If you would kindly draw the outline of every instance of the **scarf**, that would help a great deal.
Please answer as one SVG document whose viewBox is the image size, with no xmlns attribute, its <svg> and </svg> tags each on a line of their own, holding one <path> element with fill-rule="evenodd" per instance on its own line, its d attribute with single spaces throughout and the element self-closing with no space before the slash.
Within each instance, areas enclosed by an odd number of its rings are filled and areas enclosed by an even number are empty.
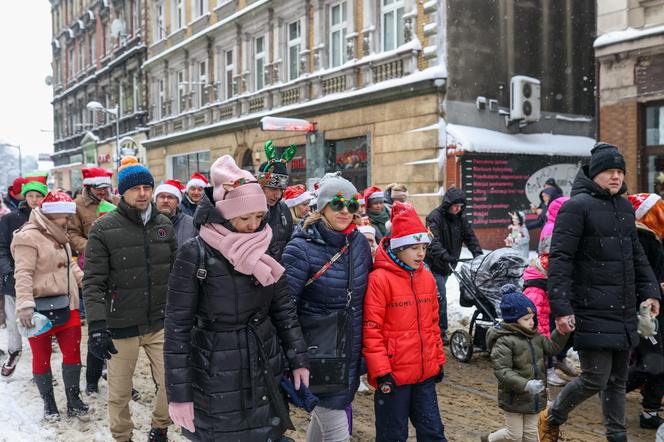
<svg viewBox="0 0 664 442">
<path fill-rule="evenodd" d="M 386 207 L 381 212 L 376 214 L 370 211 L 366 212 L 368 216 L 371 221 L 371 223 L 375 225 L 383 236 L 387 233 L 386 224 L 390 219 L 390 214 Z"/>
<path fill-rule="evenodd" d="M 272 231 L 268 224 L 262 231 L 251 233 L 241 233 L 233 232 L 219 224 L 206 224 L 200 227 L 199 236 L 208 244 L 222 254 L 239 273 L 254 276 L 259 283 L 265 287 L 276 283 L 281 277 L 285 270 L 275 259 L 266 254 L 269 245 L 272 238 Z"/>
<path fill-rule="evenodd" d="M 410 272 L 412 272 L 416 270 L 416 269 L 404 263 L 403 261 L 399 259 L 391 248 L 387 247 L 386 249 L 389 256 L 393 261 L 396 264 L 402 268 Z"/>
<path fill-rule="evenodd" d="M 58 244 L 65 245 L 69 243 L 69 238 L 66 231 L 51 221 L 42 213 L 40 209 L 32 210 L 30 217 L 30 221 L 34 223 L 42 232 L 46 233 L 54 239 Z"/>
</svg>

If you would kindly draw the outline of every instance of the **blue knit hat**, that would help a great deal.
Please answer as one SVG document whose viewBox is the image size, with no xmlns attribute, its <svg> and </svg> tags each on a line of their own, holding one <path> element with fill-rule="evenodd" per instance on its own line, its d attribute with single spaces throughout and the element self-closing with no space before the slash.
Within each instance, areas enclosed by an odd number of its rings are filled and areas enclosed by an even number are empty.
<svg viewBox="0 0 664 442">
<path fill-rule="evenodd" d="M 122 196 L 126 190 L 139 185 L 148 185 L 154 188 L 154 179 L 148 168 L 138 162 L 136 158 L 132 156 L 122 158 L 121 165 L 118 170 L 118 191 Z"/>
<path fill-rule="evenodd" d="M 522 317 L 532 313 L 532 314 L 536 315 L 537 312 L 534 303 L 520 291 L 518 287 L 513 284 L 506 284 L 501 289 L 502 298 L 500 306 L 502 319 L 507 323 L 515 323 Z"/>
</svg>

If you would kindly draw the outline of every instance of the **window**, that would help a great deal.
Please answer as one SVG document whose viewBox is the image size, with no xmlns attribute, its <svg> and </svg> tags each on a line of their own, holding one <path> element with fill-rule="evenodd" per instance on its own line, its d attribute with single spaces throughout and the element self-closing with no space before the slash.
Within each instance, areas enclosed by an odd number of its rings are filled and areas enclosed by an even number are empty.
<svg viewBox="0 0 664 442">
<path fill-rule="evenodd" d="M 234 95 L 233 78 L 234 74 L 233 53 L 232 49 L 225 52 L 225 95 L 226 99 L 231 99 Z"/>
<path fill-rule="evenodd" d="M 184 0 L 173 0 L 173 32 L 177 31 L 185 27 L 185 9 Z"/>
<path fill-rule="evenodd" d="M 74 48 L 73 46 L 68 49 L 68 61 L 67 59 L 68 65 L 68 77 L 69 79 L 73 78 L 74 74 L 74 61 L 75 63 L 74 56 Z"/>
<path fill-rule="evenodd" d="M 186 108 L 186 102 L 185 104 L 186 95 L 185 70 L 177 71 L 176 77 L 177 99 L 177 104 L 176 102 L 177 110 L 178 114 L 183 112 Z"/>
<path fill-rule="evenodd" d="M 208 4 L 207 0 L 192 0 L 192 14 L 194 19 L 198 18 L 208 13 Z"/>
<path fill-rule="evenodd" d="M 134 92 L 133 75 L 126 78 L 121 84 L 122 92 L 122 97 L 121 116 L 130 114 L 134 112 Z"/>
<path fill-rule="evenodd" d="M 207 61 L 203 61 L 198 64 L 198 83 L 197 88 L 198 94 L 198 102 L 199 108 L 207 103 L 206 91 L 207 85 Z"/>
<path fill-rule="evenodd" d="M 174 156 L 170 158 L 170 165 L 173 179 L 177 179 L 183 182 L 187 182 L 195 171 L 209 177 L 210 159 L 210 154 L 209 150 L 204 152 L 200 152 Z"/>
<path fill-rule="evenodd" d="M 255 90 L 257 91 L 263 89 L 265 85 L 265 40 L 263 36 L 254 38 L 254 49 L 255 71 Z"/>
<path fill-rule="evenodd" d="M 330 63 L 331 67 L 338 67 L 346 61 L 345 50 L 347 12 L 346 1 L 330 6 L 330 34 L 329 38 L 330 56 Z"/>
<path fill-rule="evenodd" d="M 164 19 L 164 6 L 163 1 L 159 1 L 155 3 L 155 20 L 154 31 L 153 35 L 155 42 L 161 41 L 165 38 Z"/>
<path fill-rule="evenodd" d="M 404 34 L 404 25 L 403 21 L 404 9 L 404 4 L 403 0 L 382 0 L 382 21 L 383 51 L 388 51 L 393 50 L 405 43 Z"/>
<path fill-rule="evenodd" d="M 88 61 L 89 65 L 95 65 L 96 61 L 96 46 L 95 33 L 93 32 L 89 32 L 88 35 Z"/>
<path fill-rule="evenodd" d="M 141 81 L 139 71 L 134 71 L 132 78 L 132 95 L 134 106 L 134 110 L 137 111 L 141 106 L 141 99 L 142 101 L 141 92 Z"/>
<path fill-rule="evenodd" d="M 84 41 L 80 38 L 77 44 L 78 46 L 78 72 L 82 72 L 84 69 L 85 64 L 84 61 L 84 54 L 85 52 Z"/>
<path fill-rule="evenodd" d="M 650 105 L 645 108 L 645 122 L 644 126 L 645 130 L 645 145 L 648 146 L 664 145 L 664 104 L 659 104 L 655 105 Z"/>
<path fill-rule="evenodd" d="M 299 20 L 288 25 L 288 76 L 289 80 L 293 80 L 299 77 L 299 68 L 300 64 L 299 60 L 301 40 L 301 26 Z"/>
<path fill-rule="evenodd" d="M 141 9 L 141 5 L 142 1 L 138 0 L 132 0 L 132 27 L 131 31 L 134 36 L 138 34 L 140 27 Z"/>
<path fill-rule="evenodd" d="M 165 117 L 166 116 L 165 109 L 165 95 L 164 80 L 159 78 L 157 87 L 158 89 L 158 114 L 160 119 Z"/>
</svg>

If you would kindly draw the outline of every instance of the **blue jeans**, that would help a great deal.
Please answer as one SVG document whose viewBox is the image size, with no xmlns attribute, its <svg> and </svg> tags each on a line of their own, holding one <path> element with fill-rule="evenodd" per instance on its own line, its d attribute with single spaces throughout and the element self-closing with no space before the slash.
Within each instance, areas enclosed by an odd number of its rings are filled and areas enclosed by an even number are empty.
<svg viewBox="0 0 664 442">
<path fill-rule="evenodd" d="M 399 386 L 395 387 L 391 393 L 386 395 L 377 390 L 374 399 L 376 422 L 376 442 L 405 442 L 408 438 L 408 422 L 409 418 L 416 430 L 416 437 L 418 442 L 447 442 L 444 432 L 444 427 L 439 412 L 434 380 L 431 378 L 418 384 Z"/>
<path fill-rule="evenodd" d="M 445 286 L 449 276 L 445 276 L 435 273 L 433 273 L 437 285 L 438 291 L 439 313 L 439 321 L 441 333 L 446 333 L 448 328 L 447 307 L 446 288 Z"/>
</svg>

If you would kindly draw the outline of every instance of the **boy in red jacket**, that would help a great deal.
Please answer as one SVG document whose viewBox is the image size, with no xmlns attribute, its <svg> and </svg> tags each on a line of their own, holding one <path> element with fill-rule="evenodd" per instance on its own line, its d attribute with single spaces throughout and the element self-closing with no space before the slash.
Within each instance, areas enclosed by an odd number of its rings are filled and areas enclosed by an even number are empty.
<svg viewBox="0 0 664 442">
<path fill-rule="evenodd" d="M 408 418 L 414 424 L 418 442 L 446 442 L 443 425 L 438 408 L 435 385 L 442 380 L 445 360 L 438 319 L 437 287 L 433 276 L 423 265 L 430 236 L 412 206 L 397 201 L 392 208 L 392 237 L 383 239 L 378 247 L 373 270 L 370 275 L 364 303 L 363 350 L 367 362 L 369 382 L 375 387 L 376 442 L 405 441 L 408 437 Z"/>
</svg>

